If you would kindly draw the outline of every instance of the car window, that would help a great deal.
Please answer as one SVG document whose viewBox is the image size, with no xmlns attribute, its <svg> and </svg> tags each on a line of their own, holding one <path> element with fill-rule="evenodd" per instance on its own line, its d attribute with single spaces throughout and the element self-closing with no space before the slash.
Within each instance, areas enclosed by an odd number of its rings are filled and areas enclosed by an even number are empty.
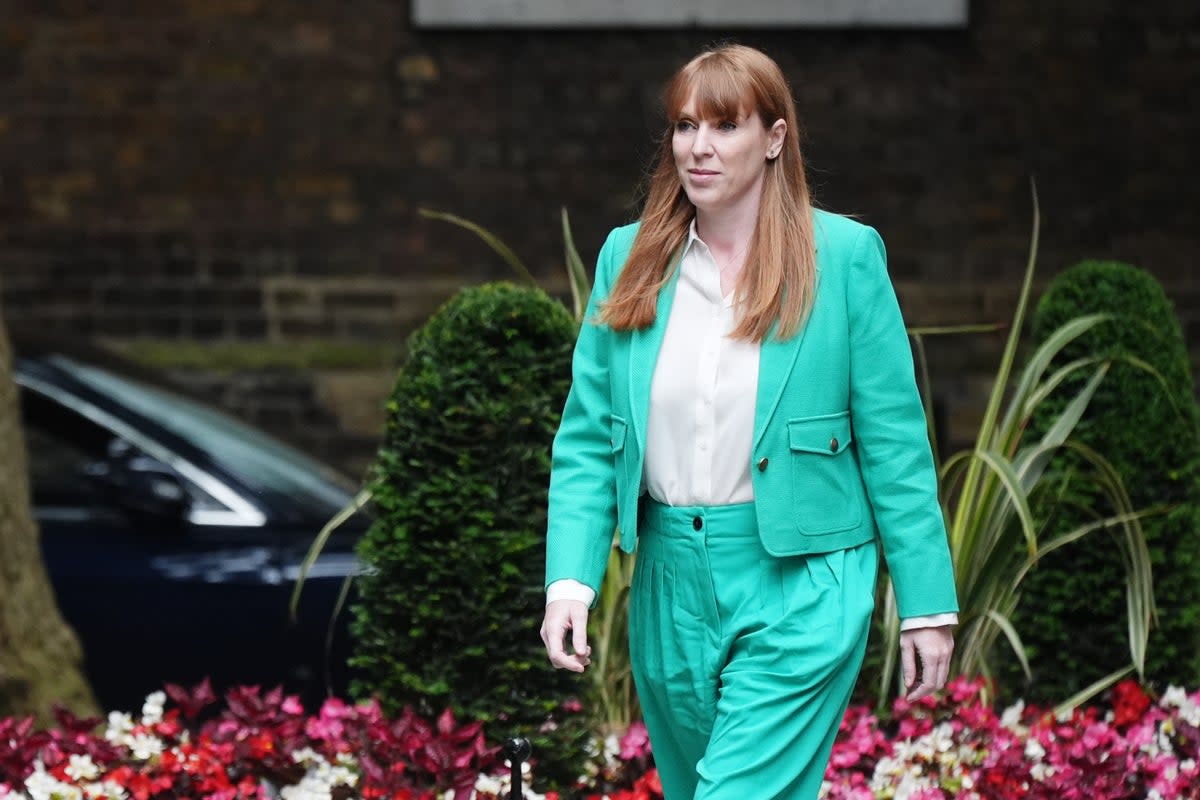
<svg viewBox="0 0 1200 800">
<path fill-rule="evenodd" d="M 52 359 L 67 369 L 80 381 L 109 396 L 175 434 L 200 446 L 249 486 L 259 486 L 291 499 L 294 504 L 307 506 L 325 515 L 348 505 L 355 489 L 336 471 L 261 431 L 214 408 L 148 384 L 61 356 Z"/>
<path fill-rule="evenodd" d="M 30 415 L 26 409 L 24 427 L 32 500 L 35 507 L 55 506 L 86 507 L 112 504 L 108 497 L 86 473 L 86 466 L 102 458 L 104 453 L 103 443 L 94 440 L 89 429 L 69 430 L 64 426 L 46 427 L 39 415 Z"/>
<path fill-rule="evenodd" d="M 27 452 L 32 499 L 34 507 L 88 507 L 105 506 L 116 507 L 111 494 L 99 479 L 90 474 L 90 467 L 108 460 L 117 437 L 111 431 L 33 390 L 23 389 L 21 393 L 22 420 Z M 191 499 L 192 510 L 229 511 L 228 507 L 191 481 L 180 478 Z"/>
</svg>

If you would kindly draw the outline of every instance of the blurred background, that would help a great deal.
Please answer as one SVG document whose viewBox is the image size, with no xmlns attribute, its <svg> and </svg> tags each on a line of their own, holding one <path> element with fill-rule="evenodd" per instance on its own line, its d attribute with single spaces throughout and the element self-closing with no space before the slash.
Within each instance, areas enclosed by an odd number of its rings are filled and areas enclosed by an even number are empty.
<svg viewBox="0 0 1200 800">
<path fill-rule="evenodd" d="M 1038 283 L 1080 258 L 1114 258 L 1143 266 L 1163 283 L 1183 321 L 1194 365 L 1200 354 L 1200 8 L 1191 0 L 944 2 L 683 2 L 476 2 L 233 0 L 5 0 L 0 18 L 0 298 L 8 325 L 67 334 L 107 346 L 183 381 L 263 428 L 286 436 L 357 477 L 371 461 L 405 336 L 458 288 L 512 273 L 472 234 L 417 214 L 422 207 L 460 214 L 492 230 L 513 247 L 551 291 L 567 295 L 559 209 L 569 209 L 577 245 L 590 266 L 608 229 L 637 217 L 639 183 L 663 129 L 658 92 L 671 71 L 707 44 L 729 38 L 764 49 L 785 68 L 798 102 L 816 199 L 827 209 L 857 215 L 880 230 L 888 244 L 891 270 L 910 326 L 1006 321 L 1011 317 L 1031 229 L 1030 177 L 1036 178 L 1043 219 Z M 929 344 L 935 394 L 952 447 L 975 431 L 1002 343 L 1003 333 L 940 339 Z"/>
</svg>

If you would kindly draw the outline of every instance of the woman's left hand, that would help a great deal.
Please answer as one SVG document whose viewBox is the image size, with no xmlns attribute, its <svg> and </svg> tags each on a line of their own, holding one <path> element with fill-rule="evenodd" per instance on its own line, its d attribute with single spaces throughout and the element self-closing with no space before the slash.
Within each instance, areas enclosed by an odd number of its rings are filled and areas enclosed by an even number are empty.
<svg viewBox="0 0 1200 800">
<path fill-rule="evenodd" d="M 954 646 L 952 626 L 917 628 L 901 632 L 900 643 L 904 687 L 908 690 L 907 699 L 912 702 L 941 689 L 947 682 L 950 661 Z M 920 666 L 920 683 L 916 686 L 918 661 Z"/>
</svg>

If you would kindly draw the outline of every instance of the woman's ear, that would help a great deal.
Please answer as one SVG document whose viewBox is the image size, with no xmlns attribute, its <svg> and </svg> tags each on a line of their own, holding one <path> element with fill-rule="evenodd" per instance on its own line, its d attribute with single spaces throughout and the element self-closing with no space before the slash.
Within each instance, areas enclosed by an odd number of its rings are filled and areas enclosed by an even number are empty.
<svg viewBox="0 0 1200 800">
<path fill-rule="evenodd" d="M 787 130 L 787 125 L 786 121 L 782 119 L 778 119 L 772 125 L 768 133 L 769 143 L 769 157 L 773 159 L 779 155 L 782 150 L 783 143 L 785 139 Z"/>
</svg>

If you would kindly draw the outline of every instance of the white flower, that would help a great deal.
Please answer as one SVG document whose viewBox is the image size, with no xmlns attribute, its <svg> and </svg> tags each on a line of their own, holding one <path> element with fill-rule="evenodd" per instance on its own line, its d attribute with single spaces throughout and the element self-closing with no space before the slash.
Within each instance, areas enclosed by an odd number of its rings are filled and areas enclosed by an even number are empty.
<svg viewBox="0 0 1200 800">
<path fill-rule="evenodd" d="M 482 794 L 490 794 L 498 796 L 508 788 L 500 777 L 483 774 L 479 774 L 474 787 L 476 792 Z"/>
<path fill-rule="evenodd" d="M 1156 737 L 1158 749 L 1161 754 L 1173 755 L 1174 751 L 1173 744 L 1171 740 L 1171 734 L 1173 731 L 1173 726 L 1168 726 L 1169 719 L 1159 729 Z"/>
<path fill-rule="evenodd" d="M 475 792 L 482 794 L 490 794 L 499 798 L 507 798 L 511 792 L 511 782 L 509 773 L 506 771 L 498 775 L 488 775 L 482 774 L 478 775 L 474 787 Z M 529 781 L 524 781 L 523 786 L 523 797 L 527 800 L 545 800 L 545 796 L 532 791 Z M 453 800 L 453 793 L 443 794 L 443 800 Z"/>
<path fill-rule="evenodd" d="M 616 735 L 610 733 L 603 741 L 603 754 L 606 764 L 611 766 L 616 764 L 621 750 L 619 739 Z"/>
<path fill-rule="evenodd" d="M 1200 704 L 1189 698 L 1179 707 L 1179 716 L 1190 725 L 1194 727 L 1200 727 Z"/>
<path fill-rule="evenodd" d="M 312 748 L 306 747 L 293 751 L 292 758 L 296 763 L 303 763 L 322 764 L 327 763 L 322 755 Z"/>
<path fill-rule="evenodd" d="M 280 790 L 280 797 L 284 800 L 331 800 L 331 786 L 317 778 L 309 773 L 296 785 L 284 787 Z"/>
<path fill-rule="evenodd" d="M 99 777 L 100 771 L 88 755 L 70 754 L 68 766 L 65 769 L 65 773 L 75 781 L 89 781 L 94 780 Z"/>
<path fill-rule="evenodd" d="M 906 800 L 921 790 L 926 789 L 934 788 L 934 783 L 928 778 L 910 773 L 906 773 L 901 779 L 899 783 L 896 787 L 894 796 L 896 800 Z"/>
<path fill-rule="evenodd" d="M 142 724 L 147 725 L 152 725 L 162 721 L 163 715 L 163 711 L 166 700 L 165 692 L 161 691 L 156 691 L 147 696 L 142 711 Z"/>
<path fill-rule="evenodd" d="M 1197 770 L 1197 762 L 1193 759 L 1187 759 L 1178 763 L 1178 767 L 1181 772 L 1191 772 Z"/>
<path fill-rule="evenodd" d="M 944 753 L 954 748 L 953 728 L 951 724 L 947 722 L 939 725 L 931 731 L 928 737 L 930 746 L 934 751 Z"/>
<path fill-rule="evenodd" d="M 1160 705 L 1165 708 L 1176 707 L 1181 707 L 1188 698 L 1185 688 L 1174 686 L 1169 686 L 1160 699 Z"/>
<path fill-rule="evenodd" d="M 105 733 L 105 737 L 108 741 L 119 744 L 124 743 L 128 735 L 134 730 L 134 724 L 130 714 L 122 712 L 113 711 L 108 714 L 108 726 Z"/>
<path fill-rule="evenodd" d="M 153 736 L 142 733 L 138 733 L 131 737 L 128 743 L 132 754 L 135 759 L 146 761 L 162 753 L 163 749 L 163 745 L 162 741 Z"/>
<path fill-rule="evenodd" d="M 83 800 L 81 791 L 78 787 L 59 781 L 44 771 L 44 766 L 39 760 L 35 765 L 35 771 L 28 776 L 25 781 L 25 788 L 32 800 Z"/>
<path fill-rule="evenodd" d="M 1039 782 L 1045 782 L 1047 778 L 1053 775 L 1054 771 L 1053 767 L 1040 761 L 1030 769 L 1030 776 Z"/>
<path fill-rule="evenodd" d="M 124 800 L 126 797 L 125 789 L 118 783 L 111 781 L 105 781 L 98 783 L 93 783 L 85 784 L 83 788 L 85 795 L 93 800 Z"/>
<path fill-rule="evenodd" d="M 1010 706 L 1003 711 L 1000 721 L 1001 725 L 1010 730 L 1016 730 L 1019 726 L 1020 720 L 1025 708 L 1024 700 L 1018 700 L 1014 705 Z"/>
<path fill-rule="evenodd" d="M 332 786 L 338 786 L 343 785 L 351 787 L 355 787 L 359 778 L 358 774 L 343 766 L 336 766 L 329 769 L 329 781 Z"/>
<path fill-rule="evenodd" d="M 1040 763 L 1046 754 L 1045 750 L 1040 743 L 1035 738 L 1031 738 L 1026 741 L 1024 752 L 1025 758 Z"/>
</svg>

